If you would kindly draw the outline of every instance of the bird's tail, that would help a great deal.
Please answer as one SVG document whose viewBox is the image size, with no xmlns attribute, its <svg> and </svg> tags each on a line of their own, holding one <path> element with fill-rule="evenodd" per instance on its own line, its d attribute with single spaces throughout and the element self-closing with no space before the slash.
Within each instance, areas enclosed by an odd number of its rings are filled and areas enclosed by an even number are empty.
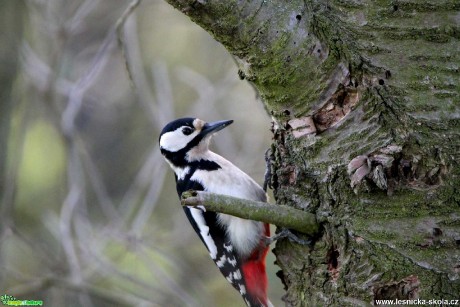
<svg viewBox="0 0 460 307">
<path fill-rule="evenodd" d="M 273 306 L 267 297 L 267 288 L 268 284 L 266 272 L 265 259 L 269 248 L 265 242 L 261 242 L 261 248 L 254 252 L 245 262 L 242 267 L 247 293 L 243 296 L 245 299 L 248 306 L 253 307 L 268 307 Z M 268 238 L 270 234 L 269 225 L 265 223 L 265 234 Z"/>
</svg>

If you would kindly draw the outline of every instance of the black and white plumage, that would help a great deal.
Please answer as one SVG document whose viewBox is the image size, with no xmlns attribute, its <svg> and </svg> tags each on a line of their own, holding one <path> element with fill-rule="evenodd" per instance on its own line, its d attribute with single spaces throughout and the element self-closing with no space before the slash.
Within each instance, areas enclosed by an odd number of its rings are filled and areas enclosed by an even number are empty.
<svg viewBox="0 0 460 307">
<path fill-rule="evenodd" d="M 258 201 L 266 201 L 266 195 L 262 188 L 251 178 L 237 167 L 221 156 L 209 150 L 208 146 L 212 135 L 230 124 L 234 121 L 223 121 L 208 123 L 196 118 L 180 118 L 166 125 L 161 132 L 159 140 L 161 152 L 175 173 L 177 191 L 180 197 L 183 192 L 191 189 L 204 191 Z M 268 250 L 265 239 L 269 236 L 269 228 L 267 224 L 194 208 L 184 207 L 185 213 L 195 231 L 207 248 L 211 257 L 223 275 L 240 293 L 248 306 L 271 306 L 267 298 L 267 279 L 265 271 L 265 257 Z"/>
</svg>

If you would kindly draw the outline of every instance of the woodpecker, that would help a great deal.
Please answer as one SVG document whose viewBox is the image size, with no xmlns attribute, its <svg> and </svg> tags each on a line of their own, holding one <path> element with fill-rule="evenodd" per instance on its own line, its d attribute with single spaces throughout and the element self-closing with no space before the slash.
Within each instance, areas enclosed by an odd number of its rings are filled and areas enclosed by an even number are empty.
<svg viewBox="0 0 460 307">
<path fill-rule="evenodd" d="M 160 134 L 159 141 L 161 152 L 173 170 L 175 175 L 177 193 L 180 197 L 183 192 L 189 190 L 199 190 L 246 199 L 266 202 L 266 192 L 249 176 L 233 164 L 221 156 L 209 150 L 209 145 L 212 135 L 231 124 L 233 120 L 220 121 L 209 123 L 197 118 L 181 118 L 171 122 L 164 127 Z M 193 228 L 206 247 L 212 259 L 224 276 L 241 295 L 248 306 L 267 307 L 272 305 L 267 298 L 267 279 L 265 265 L 265 259 L 268 249 L 266 238 L 270 235 L 268 224 L 190 207 L 183 207 L 184 211 Z"/>
</svg>

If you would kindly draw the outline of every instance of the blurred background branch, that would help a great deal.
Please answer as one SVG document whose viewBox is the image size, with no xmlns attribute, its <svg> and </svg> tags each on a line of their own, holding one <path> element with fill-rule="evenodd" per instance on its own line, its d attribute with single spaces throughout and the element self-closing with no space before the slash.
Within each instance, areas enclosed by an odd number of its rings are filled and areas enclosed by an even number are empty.
<svg viewBox="0 0 460 307">
<path fill-rule="evenodd" d="M 1 197 L 0 232 L 0 289 L 7 294 L 23 299 L 43 300 L 46 306 L 112 306 L 116 305 L 149 306 L 214 306 L 223 302 L 232 307 L 241 299 L 221 277 L 185 218 L 176 193 L 173 177 L 162 158 L 157 145 L 159 133 L 164 124 L 177 117 L 196 116 L 206 120 L 234 119 L 237 125 L 219 135 L 214 144 L 216 151 L 223 154 L 261 183 L 264 172 L 263 154 L 269 143 L 269 120 L 253 89 L 238 78 L 237 69 L 230 55 L 206 33 L 162 1 L 29 0 L 4 2 L 0 11 L 1 38 L 0 95 L 0 187 Z M 273 266 L 270 270 L 271 298 L 276 305 L 282 291 Z"/>
</svg>

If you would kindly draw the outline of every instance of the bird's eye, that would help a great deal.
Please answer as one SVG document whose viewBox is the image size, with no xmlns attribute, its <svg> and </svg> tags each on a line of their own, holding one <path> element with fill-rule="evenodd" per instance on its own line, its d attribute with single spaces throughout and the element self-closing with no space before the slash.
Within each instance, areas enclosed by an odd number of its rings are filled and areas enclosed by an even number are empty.
<svg viewBox="0 0 460 307">
<path fill-rule="evenodd" d="M 191 135 L 189 134 L 193 133 L 194 130 L 192 128 L 188 127 L 184 127 L 182 130 L 183 134 L 186 135 Z"/>
</svg>

